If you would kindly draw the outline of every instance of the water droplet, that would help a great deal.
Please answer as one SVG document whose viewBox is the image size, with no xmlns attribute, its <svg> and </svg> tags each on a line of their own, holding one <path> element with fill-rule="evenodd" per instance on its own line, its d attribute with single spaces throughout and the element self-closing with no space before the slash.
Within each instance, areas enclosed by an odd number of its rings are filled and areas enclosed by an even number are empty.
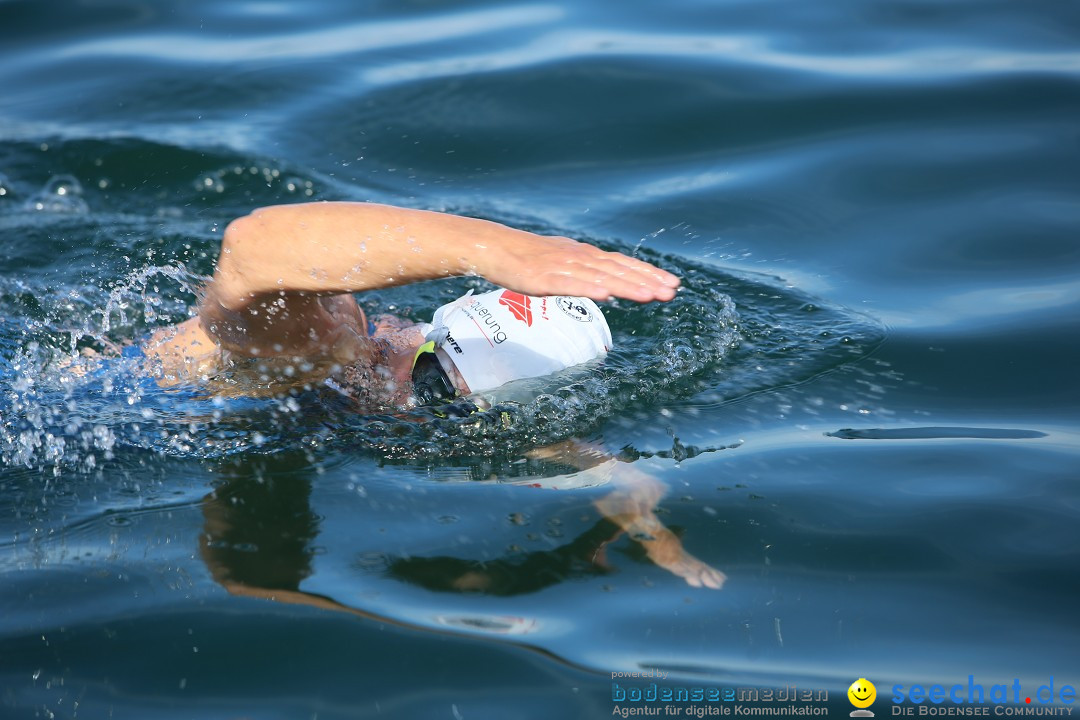
<svg viewBox="0 0 1080 720">
<path fill-rule="evenodd" d="M 87 204 L 83 197 L 83 188 L 77 179 L 71 175 L 58 175 L 52 177 L 39 192 L 30 197 L 25 204 L 26 209 L 34 211 L 54 213 L 86 213 L 89 209 Z"/>
<path fill-rule="evenodd" d="M 207 173 L 200 176 L 194 183 L 196 190 L 203 191 L 209 191 L 222 194 L 225 190 L 225 184 L 219 173 Z"/>
</svg>

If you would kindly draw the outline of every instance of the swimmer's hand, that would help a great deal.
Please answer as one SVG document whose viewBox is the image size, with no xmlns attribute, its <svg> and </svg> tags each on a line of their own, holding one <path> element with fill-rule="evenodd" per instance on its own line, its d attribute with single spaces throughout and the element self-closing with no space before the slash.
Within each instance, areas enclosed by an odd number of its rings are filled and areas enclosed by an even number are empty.
<svg viewBox="0 0 1080 720">
<path fill-rule="evenodd" d="M 500 242 L 486 247 L 487 256 L 484 260 L 484 277 L 494 283 L 529 295 L 569 295 L 584 296 L 596 301 L 605 301 L 615 297 L 643 302 L 672 300 L 680 283 L 676 276 L 650 264 L 616 252 L 605 252 L 594 246 L 563 237 L 546 237 L 514 230 L 502 238 Z"/>
<path fill-rule="evenodd" d="M 639 542 L 652 562 L 675 575 L 681 577 L 691 586 L 715 589 L 721 589 L 726 579 L 726 574 L 713 568 L 686 551 L 678 537 L 669 529 L 661 526 L 661 528 L 630 533 L 633 538 Z"/>
</svg>

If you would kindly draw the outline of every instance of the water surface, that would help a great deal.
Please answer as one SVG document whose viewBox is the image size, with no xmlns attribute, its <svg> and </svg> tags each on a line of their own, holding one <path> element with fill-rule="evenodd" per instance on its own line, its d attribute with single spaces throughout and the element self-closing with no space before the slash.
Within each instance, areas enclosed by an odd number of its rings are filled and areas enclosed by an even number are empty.
<svg viewBox="0 0 1080 720">
<path fill-rule="evenodd" d="M 662 668 L 676 685 L 828 688 L 832 715 L 851 710 L 842 693 L 859 676 L 876 682 L 883 713 L 891 686 L 967 681 L 1078 684 L 1080 562 L 1077 385 L 1080 62 L 1080 12 L 1070 3 L 781 2 L 567 3 L 416 2 L 52 3 L 0 2 L 0 458 L 0 706 L 5 717 L 383 717 L 406 718 L 611 717 L 611 672 Z M 641 254 L 684 276 L 686 290 L 670 306 L 606 306 L 619 348 L 597 372 L 570 374 L 486 420 L 360 416 L 325 393 L 251 401 L 157 388 L 121 359 L 77 377 L 63 368 L 78 351 L 121 343 L 188 316 L 200 278 L 211 272 L 224 225 L 259 205 L 315 200 L 375 201 L 468 214 Z M 528 456 L 529 449 L 575 438 L 666 484 L 659 515 L 692 553 L 728 576 L 723 590 L 696 589 L 654 565 L 594 509 L 609 486 L 557 491 L 522 486 L 574 476 L 574 467 Z M 460 280 L 372 294 L 366 305 L 416 318 L 478 283 Z M 237 583 L 277 592 L 278 602 L 236 591 Z M 454 585 L 466 573 L 486 574 L 483 588 Z"/>
</svg>

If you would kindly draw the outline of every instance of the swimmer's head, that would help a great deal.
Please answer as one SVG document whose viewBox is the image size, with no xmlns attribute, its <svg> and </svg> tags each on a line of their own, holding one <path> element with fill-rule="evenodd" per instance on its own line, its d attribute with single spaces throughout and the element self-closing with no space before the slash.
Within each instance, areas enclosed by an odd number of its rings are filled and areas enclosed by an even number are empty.
<svg viewBox="0 0 1080 720">
<path fill-rule="evenodd" d="M 450 400 L 459 395 L 485 392 L 516 380 L 545 376 L 602 356 L 612 347 L 611 333 L 600 309 L 588 298 L 564 296 L 534 297 L 507 290 L 498 290 L 478 295 L 468 295 L 438 309 L 431 324 L 423 328 L 427 342 L 417 351 L 413 367 L 414 394 L 423 405 Z"/>
</svg>

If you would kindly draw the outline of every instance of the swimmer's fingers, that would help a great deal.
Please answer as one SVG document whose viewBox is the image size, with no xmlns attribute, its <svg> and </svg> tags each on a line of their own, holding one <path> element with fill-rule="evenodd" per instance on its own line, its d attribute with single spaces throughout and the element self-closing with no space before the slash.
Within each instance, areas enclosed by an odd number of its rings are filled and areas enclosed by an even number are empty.
<svg viewBox="0 0 1080 720">
<path fill-rule="evenodd" d="M 646 303 L 655 300 L 670 300 L 675 291 L 654 289 L 644 284 L 635 284 L 619 278 L 611 278 L 597 272 L 584 272 L 567 268 L 540 272 L 527 276 L 510 277 L 491 281 L 511 290 L 534 296 L 569 295 L 587 297 L 600 303 L 615 298 L 625 298 L 641 303 Z"/>
<path fill-rule="evenodd" d="M 583 280 L 595 286 L 607 287 L 609 296 L 621 297 L 644 302 L 655 300 L 667 301 L 673 298 L 680 282 L 677 276 L 638 259 L 616 252 L 606 252 L 585 243 L 576 243 L 578 252 L 567 258 L 567 266 L 563 269 L 577 280 Z M 598 287 L 591 292 L 584 293 L 595 299 L 605 299 L 594 296 L 600 294 Z"/>
<path fill-rule="evenodd" d="M 565 294 L 585 296 L 597 301 L 603 301 L 613 297 L 629 299 L 639 302 L 668 301 L 674 298 L 678 281 L 673 275 L 670 279 L 657 274 L 659 270 L 644 263 L 612 253 L 596 252 L 569 257 L 560 262 L 539 270 L 534 277 L 544 285 L 559 289 L 533 294 Z"/>
<path fill-rule="evenodd" d="M 698 588 L 721 589 L 726 581 L 726 575 L 701 561 L 683 550 L 675 557 L 665 556 L 661 553 L 657 553 L 658 557 L 653 558 L 657 564 L 672 573 L 684 579 L 688 585 Z"/>
<path fill-rule="evenodd" d="M 667 301 L 673 299 L 680 280 L 674 275 L 639 260 L 617 253 L 602 252 L 598 255 L 588 257 L 578 262 L 573 268 L 577 277 L 593 284 L 607 287 L 609 296 L 621 297 L 644 302 L 656 300 Z"/>
<path fill-rule="evenodd" d="M 599 301 L 617 297 L 643 302 L 672 300 L 680 281 L 677 277 L 650 264 L 618 253 L 603 251 L 596 247 L 567 238 L 538 236 L 522 233 L 512 242 L 489 248 L 494 254 L 489 272 L 482 273 L 491 281 L 517 291 L 534 295 L 580 295 Z"/>
<path fill-rule="evenodd" d="M 632 535 L 635 528 L 644 528 L 646 532 L 638 532 L 635 538 L 641 545 L 650 559 L 658 566 L 685 580 L 691 587 L 702 587 L 712 589 L 721 589 L 726 579 L 724 574 L 703 562 L 686 551 L 677 536 L 654 519 L 652 523 L 640 521 L 631 524 L 628 528 Z"/>
<path fill-rule="evenodd" d="M 630 257 L 618 252 L 608 252 L 604 255 L 612 261 L 625 266 L 628 270 L 643 274 L 670 288 L 678 288 L 681 280 L 674 274 L 639 259 Z"/>
<path fill-rule="evenodd" d="M 541 277 L 546 281 L 543 286 L 558 289 L 539 292 L 531 294 L 561 294 L 587 297 L 596 301 L 606 301 L 612 298 L 622 298 L 644 303 L 655 301 L 669 301 L 675 297 L 675 289 L 623 271 L 612 271 L 591 266 L 571 266 L 547 272 Z"/>
<path fill-rule="evenodd" d="M 724 573 L 702 563 L 699 573 L 699 578 L 702 586 L 712 589 L 721 589 L 726 581 L 727 577 Z"/>
</svg>

